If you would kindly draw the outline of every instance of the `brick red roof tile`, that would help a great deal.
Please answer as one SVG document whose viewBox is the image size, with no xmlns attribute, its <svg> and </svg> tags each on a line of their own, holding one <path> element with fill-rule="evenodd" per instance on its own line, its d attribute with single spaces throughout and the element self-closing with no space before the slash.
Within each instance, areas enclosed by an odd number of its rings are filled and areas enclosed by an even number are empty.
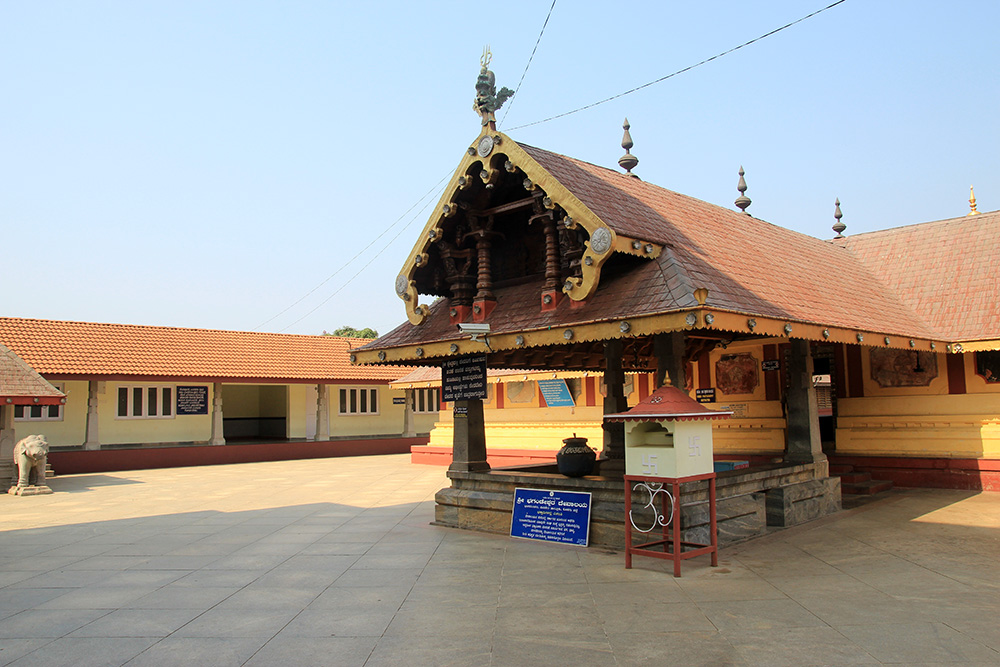
<svg viewBox="0 0 1000 667">
<path fill-rule="evenodd" d="M 907 226 L 850 236 L 841 243 L 870 269 L 887 288 L 895 292 L 907 307 L 918 313 L 944 338 L 950 340 L 987 340 L 1000 338 L 1000 283 L 997 253 L 1000 246 L 1000 211 Z"/>
<path fill-rule="evenodd" d="M 93 377 L 122 376 L 196 378 L 219 381 L 300 382 L 330 383 L 369 380 L 395 380 L 409 372 L 413 367 L 391 366 L 357 367 L 350 363 L 349 350 L 371 341 L 366 339 L 164 327 L 12 318 L 0 318 L 0 340 L 38 372 L 47 375 Z"/>
<path fill-rule="evenodd" d="M 697 305 L 692 293 L 697 286 L 709 289 L 708 306 L 737 312 L 843 328 L 925 338 L 947 338 L 956 331 L 929 324 L 933 314 L 897 293 L 885 276 L 885 264 L 868 259 L 852 245 L 821 240 L 650 184 L 633 177 L 541 149 L 521 144 L 527 153 L 618 234 L 664 245 L 659 259 L 649 261 L 617 254 L 605 264 L 597 291 L 580 307 L 571 309 L 565 300 L 554 311 L 539 312 L 539 284 L 524 284 L 493 289 L 498 303 L 488 319 L 495 334 L 683 310 Z M 366 348 L 379 349 L 462 337 L 448 321 L 446 300 L 437 300 L 424 323 L 418 326 L 405 323 Z M 915 270 L 926 271 L 933 263 L 915 264 Z"/>
</svg>

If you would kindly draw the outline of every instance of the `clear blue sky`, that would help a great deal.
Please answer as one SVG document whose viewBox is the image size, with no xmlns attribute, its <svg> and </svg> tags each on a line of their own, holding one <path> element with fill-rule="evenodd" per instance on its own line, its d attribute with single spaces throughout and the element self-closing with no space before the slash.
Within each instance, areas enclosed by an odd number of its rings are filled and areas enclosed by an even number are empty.
<svg viewBox="0 0 1000 667">
<path fill-rule="evenodd" d="M 386 332 L 406 318 L 391 285 L 430 209 L 406 211 L 455 167 L 480 126 L 471 108 L 482 46 L 491 44 L 498 85 L 517 86 L 551 2 L 252 2 L 248 1 L 66 2 L 0 2 L 0 68 L 5 96 L 0 112 L 0 218 L 4 316 L 316 334 L 346 324 Z M 969 185 L 975 185 L 979 211 L 1000 209 L 1000 78 L 996 73 L 1000 2 L 852 0 L 754 45 L 635 94 L 559 120 L 520 129 L 513 128 L 593 102 L 671 73 L 819 9 L 833 0 L 608 3 L 558 0 L 529 71 L 501 127 L 517 140 L 617 169 L 623 116 L 630 119 L 642 179 L 722 206 L 733 207 L 739 165 L 745 166 L 754 216 L 821 238 L 830 238 L 834 198 L 840 198 L 849 234 L 966 214 Z M 351 264 L 347 262 L 399 219 L 399 223 Z M 281 312 L 340 270 L 299 304 Z"/>
</svg>

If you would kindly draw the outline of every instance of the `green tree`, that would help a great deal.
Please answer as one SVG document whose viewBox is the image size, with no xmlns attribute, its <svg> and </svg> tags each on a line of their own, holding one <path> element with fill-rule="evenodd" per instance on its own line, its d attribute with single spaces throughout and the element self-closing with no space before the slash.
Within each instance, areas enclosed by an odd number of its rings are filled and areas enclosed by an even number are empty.
<svg viewBox="0 0 1000 667">
<path fill-rule="evenodd" d="M 371 328 L 356 329 L 350 326 L 342 326 L 331 333 L 324 331 L 322 335 L 327 335 L 341 337 L 361 338 L 374 339 L 378 337 L 378 332 Z"/>
</svg>

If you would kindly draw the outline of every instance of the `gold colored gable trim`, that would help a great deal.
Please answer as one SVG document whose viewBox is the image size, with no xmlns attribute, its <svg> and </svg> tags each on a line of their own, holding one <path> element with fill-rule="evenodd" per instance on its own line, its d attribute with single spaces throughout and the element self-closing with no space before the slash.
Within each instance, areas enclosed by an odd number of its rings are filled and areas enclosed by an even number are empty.
<svg viewBox="0 0 1000 667">
<path fill-rule="evenodd" d="M 647 241 L 621 236 L 595 214 L 522 148 L 503 133 L 493 130 L 487 125 L 466 152 L 400 272 L 396 280 L 396 293 L 405 303 L 407 318 L 411 324 L 420 325 L 429 313 L 429 307 L 420 304 L 414 276 L 417 269 L 429 259 L 427 248 L 444 233 L 440 225 L 442 220 L 455 214 L 457 207 L 453 200 L 458 192 L 470 185 L 468 173 L 477 162 L 482 165 L 482 179 L 487 183 L 494 182 L 502 170 L 522 169 L 531 183 L 531 189 L 539 188 L 547 194 L 543 202 L 547 208 L 553 209 L 558 205 L 568 214 L 560 223 L 570 228 L 582 227 L 590 238 L 586 243 L 586 249 L 581 259 L 581 278 L 567 278 L 562 291 L 575 301 L 581 301 L 592 295 L 597 288 L 602 267 L 614 252 L 621 252 L 654 259 L 660 255 L 663 246 Z M 481 157 L 477 149 L 485 141 L 487 146 L 492 139 L 492 147 L 485 157 Z M 597 230 L 605 230 L 599 234 L 604 242 L 596 249 L 591 245 Z"/>
<path fill-rule="evenodd" d="M 891 333 L 855 330 L 794 321 L 769 318 L 708 308 L 696 308 L 690 310 L 527 331 L 487 335 L 490 349 L 497 351 L 563 345 L 569 343 L 638 337 L 674 331 L 716 331 L 783 339 L 797 338 L 815 341 L 901 349 L 929 350 L 942 353 L 963 351 L 944 341 L 910 337 Z M 438 359 L 490 352 L 485 342 L 462 338 L 449 340 L 408 345 L 382 350 L 355 350 L 351 356 L 352 364 L 399 364 L 428 359 Z M 973 351 L 967 346 L 964 351 Z"/>
</svg>

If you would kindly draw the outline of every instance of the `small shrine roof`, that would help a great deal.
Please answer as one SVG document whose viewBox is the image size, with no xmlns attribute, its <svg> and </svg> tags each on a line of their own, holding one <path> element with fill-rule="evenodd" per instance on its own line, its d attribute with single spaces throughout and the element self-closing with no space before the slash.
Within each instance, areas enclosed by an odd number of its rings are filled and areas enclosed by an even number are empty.
<svg viewBox="0 0 1000 667">
<path fill-rule="evenodd" d="M 33 404 L 48 405 L 56 405 L 65 401 L 65 395 L 43 378 L 12 350 L 0 343 L 0 403 L 23 405 Z"/>
<path fill-rule="evenodd" d="M 733 414 L 731 411 L 723 411 L 711 410 L 694 400 L 685 392 L 672 386 L 667 385 L 659 388 L 626 412 L 607 415 L 603 418 L 607 421 L 680 421 L 727 418 Z"/>
</svg>

